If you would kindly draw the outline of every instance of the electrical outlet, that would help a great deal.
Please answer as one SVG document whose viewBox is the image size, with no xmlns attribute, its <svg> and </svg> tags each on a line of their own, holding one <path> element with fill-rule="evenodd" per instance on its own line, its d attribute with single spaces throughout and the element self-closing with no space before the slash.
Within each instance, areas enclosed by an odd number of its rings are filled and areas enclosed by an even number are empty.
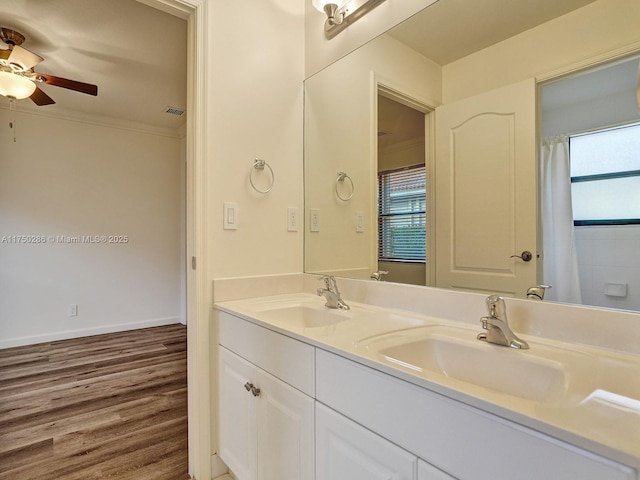
<svg viewBox="0 0 640 480">
<path fill-rule="evenodd" d="M 78 315 L 78 305 L 76 304 L 69 304 L 68 307 L 68 316 L 70 317 L 74 317 Z"/>
<path fill-rule="evenodd" d="M 297 232 L 299 228 L 298 227 L 298 207 L 287 207 L 287 227 L 288 231 L 293 232 Z"/>
</svg>

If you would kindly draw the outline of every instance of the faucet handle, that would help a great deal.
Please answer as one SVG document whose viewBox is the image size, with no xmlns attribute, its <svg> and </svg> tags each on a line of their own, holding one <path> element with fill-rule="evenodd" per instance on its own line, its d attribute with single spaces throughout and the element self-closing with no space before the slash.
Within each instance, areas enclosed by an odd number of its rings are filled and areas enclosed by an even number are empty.
<svg viewBox="0 0 640 480">
<path fill-rule="evenodd" d="M 323 281 L 326 289 L 331 291 L 332 287 L 332 281 L 333 277 L 327 275 L 323 275 L 318 278 L 318 281 Z M 336 281 L 334 280 L 333 280 L 334 282 Z"/>
<path fill-rule="evenodd" d="M 499 318 L 506 321 L 507 317 L 506 312 L 506 305 L 504 300 L 502 296 L 496 295 L 492 295 L 486 298 L 486 302 L 487 310 L 490 317 Z"/>
</svg>

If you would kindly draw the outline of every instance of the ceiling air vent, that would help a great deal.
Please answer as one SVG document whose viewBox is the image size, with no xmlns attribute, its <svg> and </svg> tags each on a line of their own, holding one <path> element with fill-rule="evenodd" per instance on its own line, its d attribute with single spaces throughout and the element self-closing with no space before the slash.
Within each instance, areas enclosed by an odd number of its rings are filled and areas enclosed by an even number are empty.
<svg viewBox="0 0 640 480">
<path fill-rule="evenodd" d="M 165 113 L 166 113 L 178 116 L 182 116 L 185 112 L 185 110 L 177 107 L 168 106 L 167 108 L 166 106 Z"/>
</svg>

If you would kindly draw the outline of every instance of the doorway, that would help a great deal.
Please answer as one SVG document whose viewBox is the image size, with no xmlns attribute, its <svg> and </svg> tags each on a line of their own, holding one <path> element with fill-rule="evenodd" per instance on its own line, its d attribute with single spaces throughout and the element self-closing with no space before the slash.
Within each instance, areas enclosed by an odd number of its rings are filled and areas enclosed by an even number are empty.
<svg viewBox="0 0 640 480">
<path fill-rule="evenodd" d="M 563 245 L 548 239 L 543 244 L 545 261 L 542 282 L 554 285 L 548 292 L 548 299 L 563 302 L 640 311 L 640 296 L 635 294 L 640 288 L 640 264 L 634 263 L 640 238 L 640 210 L 636 192 L 640 191 L 640 144 L 639 140 L 640 112 L 637 94 L 640 57 L 636 55 L 587 69 L 541 85 L 540 98 L 542 149 L 541 162 L 558 160 L 545 155 L 554 146 L 556 151 L 562 148 L 567 163 L 564 193 L 557 192 L 567 207 L 565 240 Z M 542 178 L 540 187 L 542 200 L 555 194 Z M 554 229 L 549 215 L 541 220 L 542 231 Z"/>
<path fill-rule="evenodd" d="M 377 186 L 377 214 L 378 218 L 377 253 L 377 271 L 375 275 L 379 280 L 418 285 L 426 285 L 429 276 L 427 272 L 427 194 L 425 113 L 412 107 L 400 102 L 391 95 L 380 92 L 377 99 L 378 111 Z"/>
</svg>

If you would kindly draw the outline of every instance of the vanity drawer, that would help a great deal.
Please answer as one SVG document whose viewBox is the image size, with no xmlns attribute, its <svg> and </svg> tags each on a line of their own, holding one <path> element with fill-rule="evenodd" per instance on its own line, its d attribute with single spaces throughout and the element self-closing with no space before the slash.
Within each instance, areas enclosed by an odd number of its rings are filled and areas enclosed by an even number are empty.
<svg viewBox="0 0 640 480">
<path fill-rule="evenodd" d="M 315 348 L 311 346 L 281 334 L 272 331 L 225 312 L 219 312 L 219 343 L 264 370 L 308 395 L 314 398 L 315 392 L 314 372 L 315 368 Z"/>
<path fill-rule="evenodd" d="M 460 480 L 538 480 L 542 478 L 546 480 L 636 480 L 636 473 L 633 469 L 582 450 L 525 427 L 516 424 L 336 355 L 318 349 L 316 356 L 316 398 L 320 401 Z"/>
</svg>

